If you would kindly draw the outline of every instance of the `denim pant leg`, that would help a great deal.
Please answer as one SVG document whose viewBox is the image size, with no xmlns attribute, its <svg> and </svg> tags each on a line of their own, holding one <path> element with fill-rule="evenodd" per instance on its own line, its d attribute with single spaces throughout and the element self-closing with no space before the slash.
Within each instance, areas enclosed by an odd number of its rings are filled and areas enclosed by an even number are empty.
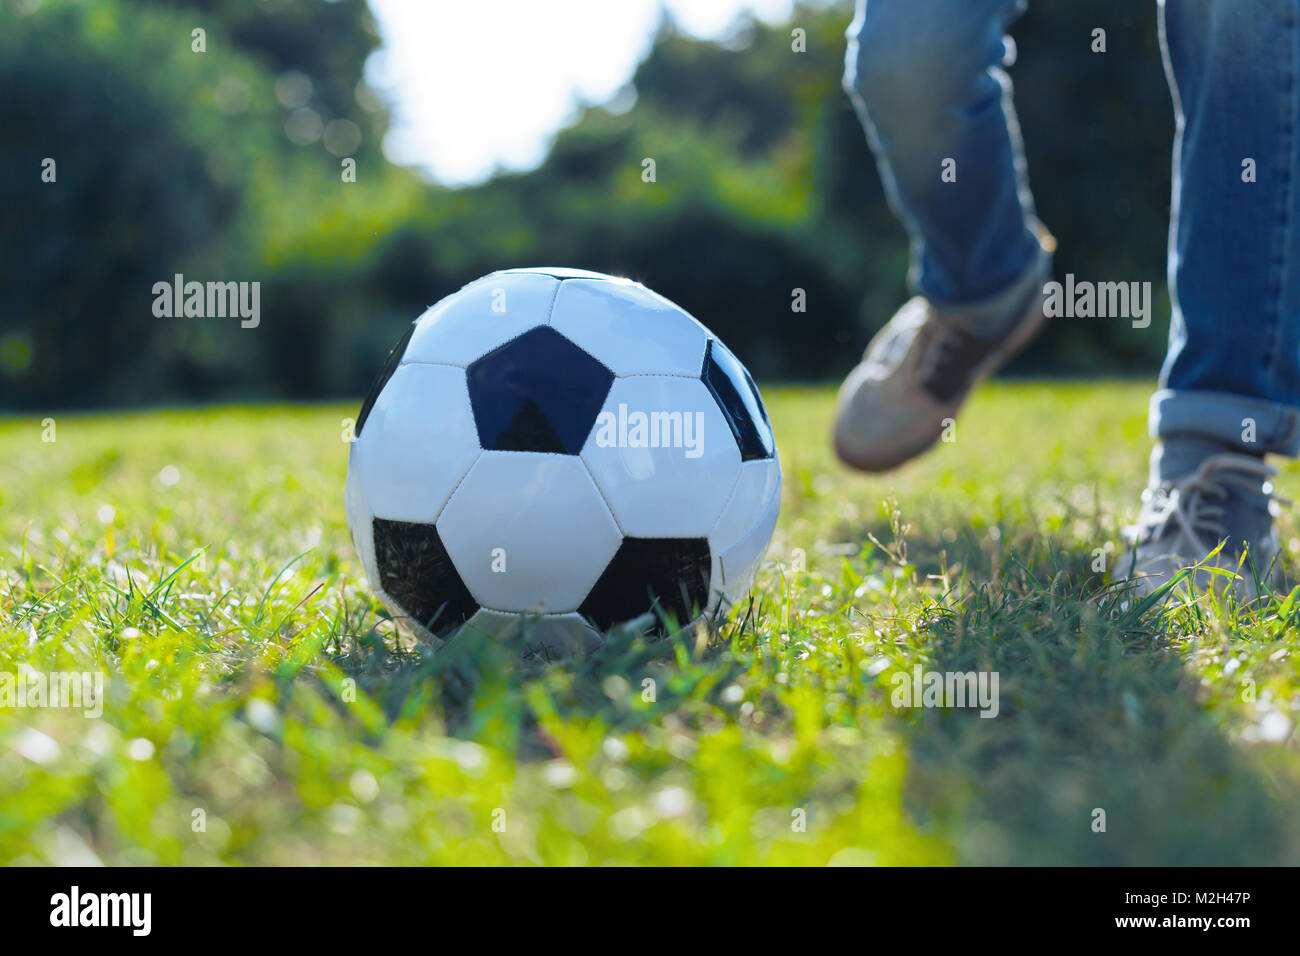
<svg viewBox="0 0 1300 956">
<path fill-rule="evenodd" d="M 1168 353 L 1150 410 L 1151 434 L 1162 439 L 1185 435 L 1212 439 L 1252 452 L 1300 453 L 1300 132 L 1300 3 L 1290 0 L 1160 0 L 1161 42 L 1176 115 L 1168 279 L 1173 307 Z"/>
<path fill-rule="evenodd" d="M 1009 79 L 1000 67 L 1006 57 L 1005 28 L 1024 11 L 1027 0 L 857 0 L 856 15 L 850 28 L 844 83 L 866 130 L 891 207 L 906 226 L 912 241 L 911 287 L 939 307 L 978 303 L 996 298 L 1026 276 L 1042 255 L 1033 230 L 1034 213 Z M 954 160 L 955 181 L 944 181 L 945 160 Z"/>
</svg>

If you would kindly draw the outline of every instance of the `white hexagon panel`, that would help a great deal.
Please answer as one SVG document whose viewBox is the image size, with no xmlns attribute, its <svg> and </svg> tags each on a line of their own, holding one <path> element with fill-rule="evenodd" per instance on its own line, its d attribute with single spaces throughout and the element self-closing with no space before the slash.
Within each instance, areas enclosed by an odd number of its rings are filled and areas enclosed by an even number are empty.
<svg viewBox="0 0 1300 956">
<path fill-rule="evenodd" d="M 479 610 L 466 624 L 464 628 L 497 640 L 520 640 L 525 650 L 560 656 L 576 651 L 588 651 L 600 646 L 603 637 L 578 613 L 531 616 L 499 612 L 484 608 Z"/>
<path fill-rule="evenodd" d="M 347 520 L 353 539 L 354 545 L 361 560 L 364 575 L 369 586 L 373 588 L 379 588 L 379 577 L 375 560 L 373 537 L 373 518 L 364 494 L 357 469 L 353 466 L 352 461 L 355 454 L 355 444 L 349 451 L 349 465 L 345 490 L 345 505 Z"/>
<path fill-rule="evenodd" d="M 619 376 L 653 374 L 664 374 L 698 377 L 701 371 L 708 337 L 707 330 L 677 305 L 640 285 L 625 279 L 588 280 L 576 279 L 560 285 L 551 319 L 551 326 L 582 348 Z"/>
<path fill-rule="evenodd" d="M 680 537 L 708 535 L 737 479 L 741 464 L 741 451 L 717 402 L 700 379 L 669 376 L 641 376 L 616 379 L 581 454 L 625 534 L 640 537 Z"/>
<path fill-rule="evenodd" d="M 560 282 L 555 276 L 532 273 L 500 272 L 477 280 L 432 306 L 417 322 L 403 358 L 404 363 L 432 363 L 465 366 L 532 328 L 547 324 Z"/>
<path fill-rule="evenodd" d="M 621 534 L 593 481 L 577 457 L 545 453 L 484 451 L 437 519 L 437 530 L 463 582 L 479 605 L 492 610 L 522 613 L 559 613 L 576 611 L 621 545 Z"/>
<path fill-rule="evenodd" d="M 709 533 L 709 541 L 712 558 L 713 590 L 726 606 L 738 602 L 750 588 L 774 530 L 780 505 L 781 470 L 776 457 L 746 462 L 742 467 L 736 484 L 717 522 Z"/>
<path fill-rule="evenodd" d="M 363 420 L 358 421 L 356 441 L 351 451 L 350 470 L 356 470 L 362 494 L 374 517 L 413 522 L 433 522 L 480 450 L 464 369 L 447 366 L 423 365 L 399 365 L 384 385 Z"/>
</svg>

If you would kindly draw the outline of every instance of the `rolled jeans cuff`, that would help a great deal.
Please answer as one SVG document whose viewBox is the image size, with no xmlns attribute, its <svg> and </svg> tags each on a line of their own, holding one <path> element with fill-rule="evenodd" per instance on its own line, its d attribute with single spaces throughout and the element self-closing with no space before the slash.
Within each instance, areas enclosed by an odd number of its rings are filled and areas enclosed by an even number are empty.
<svg viewBox="0 0 1300 956">
<path fill-rule="evenodd" d="M 1186 435 L 1212 439 L 1250 453 L 1272 453 L 1295 457 L 1300 454 L 1300 408 L 1255 397 L 1213 391 L 1161 389 L 1151 396 L 1149 408 L 1149 430 L 1152 438 L 1163 439 Z"/>
</svg>

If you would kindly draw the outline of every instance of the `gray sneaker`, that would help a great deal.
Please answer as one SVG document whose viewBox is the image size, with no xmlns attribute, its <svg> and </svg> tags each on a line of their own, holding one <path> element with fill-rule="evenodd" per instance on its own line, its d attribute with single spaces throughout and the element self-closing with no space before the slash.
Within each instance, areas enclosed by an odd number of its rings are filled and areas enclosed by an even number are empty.
<svg viewBox="0 0 1300 956">
<path fill-rule="evenodd" d="M 905 304 L 871 341 L 862 360 L 851 372 L 840 389 L 833 438 L 836 454 L 845 464 L 868 473 L 890 470 L 929 449 L 941 436 L 947 419 L 953 419 L 972 388 L 1008 361 L 1038 333 L 1045 322 L 1043 310 L 1043 287 L 1048 278 L 1054 241 L 1045 231 L 1039 232 L 1043 254 L 1033 270 L 1008 294 L 1007 319 L 993 334 L 979 334 L 957 313 L 939 313 L 927 299 L 917 296 Z"/>
<path fill-rule="evenodd" d="M 1279 546 L 1273 522 L 1279 504 L 1291 503 L 1275 494 L 1272 479 L 1278 472 L 1256 456 L 1224 452 L 1207 458 L 1196 471 L 1184 477 L 1154 484 L 1142 493 L 1142 507 L 1136 524 L 1124 530 L 1130 548 L 1115 568 L 1114 581 L 1130 581 L 1128 594 L 1144 597 L 1188 567 L 1224 569 L 1238 575 L 1235 580 L 1200 569 L 1189 576 L 1196 589 L 1224 589 L 1230 584 L 1246 601 L 1257 597 L 1256 581 L 1280 583 Z M 1224 545 L 1213 558 L 1205 559 L 1222 541 Z M 1243 552 L 1247 556 L 1238 571 Z"/>
</svg>

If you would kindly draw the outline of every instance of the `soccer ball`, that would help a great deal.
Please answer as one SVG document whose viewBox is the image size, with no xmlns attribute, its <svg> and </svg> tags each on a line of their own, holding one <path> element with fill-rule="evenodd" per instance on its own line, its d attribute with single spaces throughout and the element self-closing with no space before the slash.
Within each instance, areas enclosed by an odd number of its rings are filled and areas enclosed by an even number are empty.
<svg viewBox="0 0 1300 956">
<path fill-rule="evenodd" d="M 422 637 L 447 638 L 466 626 L 496 637 L 522 632 L 526 646 L 566 649 L 594 647 L 609 628 L 631 621 L 684 624 L 722 612 L 745 596 L 773 532 L 780 505 L 781 472 L 766 411 L 752 378 L 732 353 L 688 312 L 636 282 L 592 272 L 551 267 L 491 273 L 435 304 L 412 325 L 394 348 L 356 419 L 345 488 L 348 523 L 368 581 L 395 619 Z"/>
</svg>

